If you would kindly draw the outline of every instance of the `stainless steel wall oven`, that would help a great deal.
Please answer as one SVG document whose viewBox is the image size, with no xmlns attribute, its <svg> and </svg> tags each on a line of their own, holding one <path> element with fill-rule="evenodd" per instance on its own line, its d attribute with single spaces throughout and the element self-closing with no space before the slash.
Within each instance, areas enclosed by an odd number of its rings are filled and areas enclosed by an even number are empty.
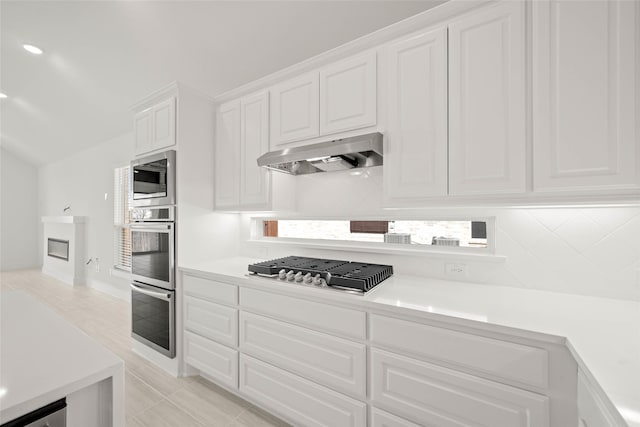
<svg viewBox="0 0 640 427">
<path fill-rule="evenodd" d="M 133 283 L 131 283 L 132 309 L 132 337 L 171 358 L 175 357 L 175 282 L 174 278 L 175 238 L 174 206 L 156 207 L 132 208 L 130 212 L 131 220 L 131 260 Z"/>
</svg>

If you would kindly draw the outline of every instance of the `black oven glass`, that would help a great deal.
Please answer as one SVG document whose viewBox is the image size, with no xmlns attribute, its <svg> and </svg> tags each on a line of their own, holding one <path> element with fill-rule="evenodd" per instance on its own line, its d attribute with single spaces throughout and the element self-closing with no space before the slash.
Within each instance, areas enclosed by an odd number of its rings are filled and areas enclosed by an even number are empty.
<svg viewBox="0 0 640 427">
<path fill-rule="evenodd" d="M 163 159 L 139 165 L 133 167 L 133 199 L 137 200 L 163 197 L 167 197 L 167 159 Z"/>
<path fill-rule="evenodd" d="M 170 336 L 171 332 L 170 323 L 171 320 L 170 315 L 172 300 L 165 300 L 156 298 L 133 290 L 132 295 L 132 332 L 165 349 L 170 352 Z"/>
<path fill-rule="evenodd" d="M 165 232 L 135 230 L 131 229 L 131 242 L 132 272 L 133 274 L 165 282 L 170 282 L 170 235 Z"/>
</svg>

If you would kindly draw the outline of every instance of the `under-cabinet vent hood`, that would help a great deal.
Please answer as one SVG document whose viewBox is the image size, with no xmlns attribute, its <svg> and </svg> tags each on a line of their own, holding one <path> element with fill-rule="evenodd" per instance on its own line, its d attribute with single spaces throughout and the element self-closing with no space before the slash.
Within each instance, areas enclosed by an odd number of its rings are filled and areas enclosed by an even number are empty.
<svg viewBox="0 0 640 427">
<path fill-rule="evenodd" d="M 383 135 L 379 133 L 371 133 L 363 135 L 356 136 L 298 147 L 288 148 L 263 154 L 257 160 L 258 165 L 271 169 L 295 175 L 342 170 L 383 165 Z"/>
</svg>

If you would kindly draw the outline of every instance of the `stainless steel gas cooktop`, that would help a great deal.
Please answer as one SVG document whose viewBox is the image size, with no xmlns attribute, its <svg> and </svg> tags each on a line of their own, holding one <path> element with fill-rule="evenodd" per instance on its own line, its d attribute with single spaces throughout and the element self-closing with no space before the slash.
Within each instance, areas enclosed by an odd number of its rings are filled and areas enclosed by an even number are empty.
<svg viewBox="0 0 640 427">
<path fill-rule="evenodd" d="M 393 267 L 389 265 L 383 265 L 337 260 L 291 256 L 248 265 L 249 274 L 277 279 L 303 285 L 333 288 L 362 294 L 368 291 L 389 277 L 393 275 Z"/>
</svg>

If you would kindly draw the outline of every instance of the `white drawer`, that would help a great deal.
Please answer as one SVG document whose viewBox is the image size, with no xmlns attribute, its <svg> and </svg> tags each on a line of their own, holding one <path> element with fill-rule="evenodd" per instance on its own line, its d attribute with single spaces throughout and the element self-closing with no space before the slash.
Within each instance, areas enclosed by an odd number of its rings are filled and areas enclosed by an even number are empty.
<svg viewBox="0 0 640 427">
<path fill-rule="evenodd" d="M 366 423 L 366 404 L 348 397 L 317 384 L 243 354 L 240 354 L 240 390 L 266 407 L 281 415 L 296 426 L 331 427 L 364 427 Z"/>
<path fill-rule="evenodd" d="M 238 388 L 238 352 L 227 347 L 187 331 L 184 332 L 184 352 L 185 362 L 218 381 L 233 388 Z"/>
<path fill-rule="evenodd" d="M 213 303 L 208 301 L 186 296 L 184 299 L 184 316 L 185 328 L 189 330 L 228 346 L 237 347 L 238 341 L 238 311 L 232 308 Z"/>
<path fill-rule="evenodd" d="M 549 405 L 547 397 L 431 364 L 372 348 L 371 359 L 372 378 L 370 387 L 372 403 L 417 423 L 444 427 L 479 426 L 490 427 L 549 427 Z"/>
<path fill-rule="evenodd" d="M 237 305 L 238 299 L 238 295 L 237 286 L 230 284 L 208 279 L 201 278 L 184 274 L 183 277 L 183 289 L 185 294 L 188 295 L 221 303 L 231 305 Z"/>
<path fill-rule="evenodd" d="M 339 391 L 364 399 L 366 391 L 366 348 L 364 344 L 355 343 L 351 341 L 245 312 L 240 312 L 240 349 L 263 360 Z"/>
<path fill-rule="evenodd" d="M 366 314 L 363 312 L 310 301 L 246 288 L 240 288 L 240 303 L 242 307 L 297 324 L 319 329 L 343 335 L 364 339 L 366 334 Z"/>
<path fill-rule="evenodd" d="M 370 314 L 370 340 L 374 343 L 383 344 L 416 355 L 461 366 L 502 379 L 542 388 L 548 388 L 548 351 L 542 349 L 456 331 L 378 315 Z M 406 339 L 412 336 L 416 339 Z"/>
<path fill-rule="evenodd" d="M 371 411 L 370 424 L 371 427 L 420 427 L 420 426 L 409 421 L 391 414 L 378 408 L 371 407 Z"/>
</svg>

